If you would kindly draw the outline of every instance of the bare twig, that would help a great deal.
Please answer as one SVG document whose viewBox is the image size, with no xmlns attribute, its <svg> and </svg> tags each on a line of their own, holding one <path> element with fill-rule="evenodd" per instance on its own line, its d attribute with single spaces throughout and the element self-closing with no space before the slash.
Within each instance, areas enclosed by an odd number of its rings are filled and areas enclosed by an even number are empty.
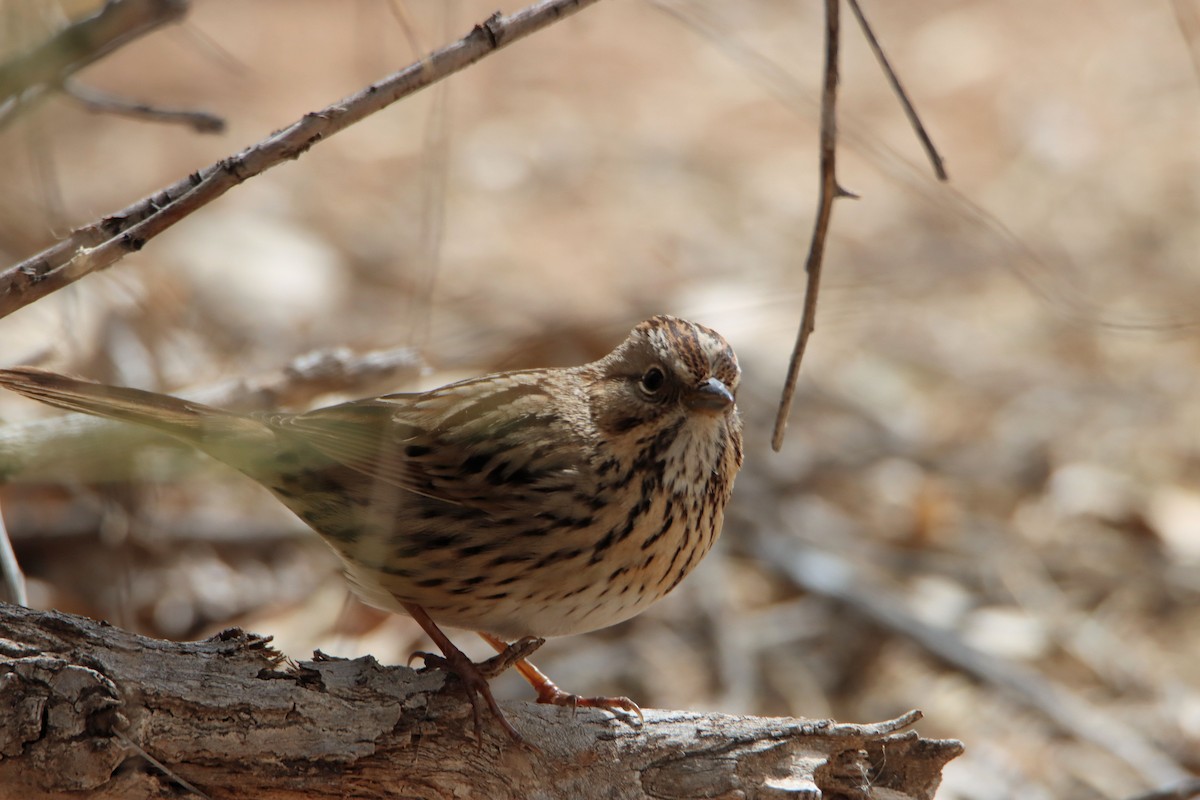
<svg viewBox="0 0 1200 800">
<path fill-rule="evenodd" d="M 939 180 L 948 181 L 948 175 L 944 166 L 944 160 L 933 143 L 900 81 L 898 76 L 891 65 L 863 12 L 857 0 L 847 0 L 849 6 L 856 18 L 872 50 L 885 74 L 921 144 Z"/>
<path fill-rule="evenodd" d="M 448 86 L 444 84 L 435 88 L 423 135 L 423 155 L 420 172 L 420 231 L 419 244 L 420 268 L 416 278 L 417 284 L 408 305 L 410 329 L 407 341 L 421 347 L 428 342 L 430 317 L 440 264 L 444 239 L 446 206 L 446 192 L 450 158 L 450 135 Z M 444 35 L 449 35 L 453 5 L 444 3 L 441 10 Z"/>
<path fill-rule="evenodd" d="M 835 159 L 839 130 L 836 120 L 838 5 L 826 0 L 826 52 L 824 78 L 820 106 L 820 171 L 821 191 L 814 231 L 806 263 L 807 280 L 804 306 L 800 328 L 791 358 L 772 438 L 773 449 L 780 450 L 795 392 L 800 364 L 809 338 L 815 327 L 815 317 L 824 249 L 834 198 L 853 195 L 841 187 L 836 180 Z M 795 106 L 798 94 L 793 80 L 776 65 L 752 49 L 729 38 L 720 22 L 708 19 L 691 8 L 685 11 L 661 0 L 651 0 L 656 7 L 713 41 L 733 58 L 765 79 L 767 87 L 789 106 Z M 860 8 L 855 1 L 852 7 L 868 41 L 898 96 L 939 178 L 945 180 L 946 176 L 942 160 L 921 122 Z"/>
<path fill-rule="evenodd" d="M 1051 261 L 1034 249 L 996 216 L 950 184 L 935 183 L 927 178 L 923 167 L 912 163 L 876 136 L 862 123 L 856 124 L 842 113 L 838 130 L 839 143 L 856 149 L 870 159 L 881 171 L 945 215 L 988 234 L 999 250 L 998 263 L 1026 286 L 1030 292 L 1074 322 L 1116 330 L 1138 332 L 1182 331 L 1200 326 L 1200 321 L 1195 314 L 1133 316 L 1126 314 L 1117 315 L 1087 299 L 1060 277 L 1071 266 L 1060 259 Z M 763 87 L 787 107 L 808 116 L 818 105 L 817 100 L 798 79 L 779 63 L 732 34 L 733 21 L 717 12 L 717 4 L 676 4 L 667 0 L 649 0 L 654 6 L 705 38 L 735 63 L 757 78 Z"/>
<path fill-rule="evenodd" d="M 0 111 L 5 111 L 29 92 L 35 95 L 58 86 L 73 73 L 98 60 L 131 41 L 165 25 L 182 19 L 189 7 L 189 0 L 107 0 L 95 14 L 70 24 L 36 47 L 0 64 Z"/>
<path fill-rule="evenodd" d="M 241 378 L 219 384 L 189 395 L 190 399 L 241 411 L 262 411 L 304 407 L 319 396 L 332 393 L 345 393 L 356 396 L 398 390 L 421 375 L 425 365 L 416 351 L 407 347 L 378 350 L 357 354 L 345 347 L 316 350 L 294 358 L 280 369 L 251 379 Z"/>
<path fill-rule="evenodd" d="M 1096 708 L 1079 694 L 1038 674 L 1028 667 L 984 653 L 963 641 L 956 633 L 921 620 L 907 610 L 902 599 L 876 576 L 870 575 L 835 554 L 796 548 L 789 538 L 764 534 L 757 539 L 756 550 L 763 562 L 773 564 L 795 584 L 809 592 L 833 599 L 878 625 L 896 633 L 959 670 L 998 689 L 1043 716 L 1066 733 L 1094 744 L 1125 763 L 1152 785 L 1173 784 L 1188 780 L 1190 774 L 1170 755 L 1138 731 Z"/>
<path fill-rule="evenodd" d="M 396 0 L 388 0 L 387 5 L 393 17 L 398 24 L 409 46 L 414 54 L 421 52 L 425 49 L 416 27 L 406 6 Z"/>
<path fill-rule="evenodd" d="M 1175 16 L 1178 29 L 1188 50 L 1193 69 L 1198 80 L 1200 78 L 1200 14 L 1192 5 L 1191 7 L 1182 0 L 1170 0 Z"/>
<path fill-rule="evenodd" d="M 3 580 L 2 592 L 0 592 L 0 598 L 7 596 L 8 601 L 24 606 L 28 605 L 28 600 L 24 575 L 21 569 L 14 550 L 2 515 L 0 515 L 0 576 Z"/>
<path fill-rule="evenodd" d="M 1200 778 L 1192 778 L 1165 788 L 1155 790 L 1127 798 L 1127 800 L 1192 800 L 1192 798 L 1200 797 Z"/>
<path fill-rule="evenodd" d="M 146 750 L 119 731 L 113 728 L 112 733 L 122 744 L 138 753 L 141 757 L 161 771 L 165 775 L 190 793 L 207 800 L 211 800 L 210 796 L 199 789 L 150 754 Z"/>
<path fill-rule="evenodd" d="M 90 111 L 121 115 L 143 120 L 187 125 L 198 133 L 222 133 L 225 128 L 225 122 L 223 118 L 209 112 L 192 110 L 159 108 L 148 104 L 133 102 L 80 84 L 74 80 L 64 82 L 62 86 L 64 93 L 77 101 Z"/>
<path fill-rule="evenodd" d="M 790 361 L 772 437 L 772 447 L 777 451 L 781 448 L 787 421 L 795 392 L 799 368 L 808 339 L 815 328 L 815 318 L 825 242 L 831 218 L 833 202 L 837 197 L 849 195 L 837 183 L 835 165 L 837 132 L 836 127 L 836 99 L 838 80 L 839 14 L 839 0 L 825 0 L 826 21 L 825 40 L 825 59 L 820 121 L 820 196 L 813 234 L 805 266 L 807 279 L 801 323 Z"/>
<path fill-rule="evenodd" d="M 833 201 L 839 197 L 853 196 L 837 183 L 835 164 L 837 138 L 836 99 L 838 79 L 839 0 L 826 0 L 826 50 L 820 121 L 820 196 L 814 230 L 805 267 L 807 278 L 801 324 L 790 360 L 772 437 L 772 447 L 777 451 L 781 448 L 796 388 L 800 366 L 808 340 L 815 328 L 815 319 L 825 243 L 831 218 Z M 942 159 L 929 137 L 856 0 L 847 0 L 929 158 L 939 179 L 947 179 Z"/>
<path fill-rule="evenodd" d="M 141 249 L 149 240 L 236 185 L 284 161 L 297 158 L 310 147 L 408 95 L 461 70 L 501 48 L 578 11 L 597 0 L 543 0 L 512 15 L 494 15 L 459 40 L 351 96 L 306 116 L 257 144 L 185 178 L 159 192 L 109 216 L 78 229 L 57 244 L 0 273 L 0 318 L 89 274 L 108 267 L 128 253 Z"/>
</svg>

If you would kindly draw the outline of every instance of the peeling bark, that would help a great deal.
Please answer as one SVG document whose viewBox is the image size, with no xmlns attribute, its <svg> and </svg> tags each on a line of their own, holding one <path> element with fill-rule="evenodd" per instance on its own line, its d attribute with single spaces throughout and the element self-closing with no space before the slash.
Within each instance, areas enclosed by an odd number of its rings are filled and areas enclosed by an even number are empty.
<svg viewBox="0 0 1200 800">
<path fill-rule="evenodd" d="M 482 745 L 474 739 L 470 708 L 457 686 L 441 672 L 382 666 L 370 658 L 292 662 L 270 648 L 266 639 L 234 629 L 202 642 L 177 643 L 151 639 L 81 617 L 0 604 L 0 798 L 85 796 L 89 798 L 180 797 L 193 790 L 214 798 L 309 798 L 340 797 L 633 798 L 933 797 L 943 765 L 962 751 L 960 742 L 923 739 L 903 729 L 920 717 L 917 712 L 875 725 L 649 710 L 643 727 L 632 728 L 602 712 L 512 702 L 505 712 L 534 748 L 515 747 L 497 727 L 487 724 Z"/>
</svg>

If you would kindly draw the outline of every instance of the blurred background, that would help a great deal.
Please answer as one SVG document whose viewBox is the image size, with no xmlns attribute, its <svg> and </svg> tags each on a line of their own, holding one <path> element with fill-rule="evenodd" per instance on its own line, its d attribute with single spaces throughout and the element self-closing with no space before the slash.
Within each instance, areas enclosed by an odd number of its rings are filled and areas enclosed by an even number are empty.
<svg viewBox="0 0 1200 800">
<path fill-rule="evenodd" d="M 643 317 L 670 312 L 716 327 L 734 344 L 745 371 L 738 402 L 747 426 L 746 460 L 717 551 L 673 595 L 639 618 L 600 633 L 549 642 L 535 661 L 564 687 L 585 694 L 627 694 L 644 706 L 874 721 L 920 707 L 922 735 L 962 739 L 968 751 L 948 767 L 940 798 L 1128 798 L 1200 770 L 1200 382 L 1200 78 L 1189 48 L 1200 48 L 1200 2 L 1109 0 L 865 3 L 865 9 L 947 163 L 952 182 L 939 186 L 851 15 L 844 12 L 839 181 L 861 197 L 836 204 L 818 315 L 783 452 L 770 451 L 770 430 L 803 299 L 803 268 L 817 196 L 817 115 L 823 19 L 819 3 L 606 0 L 377 115 L 232 191 L 113 267 L 0 321 L 4 366 L 25 363 L 153 390 L 236 395 L 242 379 L 286 387 L 266 399 L 294 409 L 387 391 L 422 389 L 490 370 L 578 364 L 605 354 Z M 425 644 L 417 625 L 349 601 L 331 552 L 264 491 L 220 465 L 161 449 L 78 447 L 53 410 L 4 394 L 0 504 L 30 585 L 30 605 L 87 614 L 158 637 L 197 639 L 234 624 L 269 636 L 293 659 L 323 652 L 400 663 Z M 211 111 L 227 122 L 219 135 L 96 112 L 55 93 L 0 124 L 0 255 L 11 265 L 67 234 L 256 141 L 465 33 L 498 5 L 470 0 L 196 0 L 185 21 L 142 38 L 76 75 L 80 85 L 155 106 Z M 10 57 L 101 3 L 3 0 L 0 39 Z M 293 391 L 299 358 L 319 351 L 340 364 L 379 350 L 390 367 Z M 497 694 L 529 699 L 527 686 L 505 675 Z M 479 657 L 488 647 L 460 631 L 455 641 Z"/>
</svg>

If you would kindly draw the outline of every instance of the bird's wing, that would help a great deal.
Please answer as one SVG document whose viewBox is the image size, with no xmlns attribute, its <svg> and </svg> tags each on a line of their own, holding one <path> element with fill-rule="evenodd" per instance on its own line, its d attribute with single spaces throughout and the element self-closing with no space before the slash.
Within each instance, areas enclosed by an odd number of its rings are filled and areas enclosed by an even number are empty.
<svg viewBox="0 0 1200 800">
<path fill-rule="evenodd" d="M 515 380 L 508 375 L 504 382 L 486 378 L 455 384 L 422 394 L 390 395 L 373 400 L 357 401 L 271 421 L 276 428 L 298 437 L 332 461 L 351 468 L 370 479 L 431 498 L 501 514 L 527 510 L 534 504 L 554 505 L 594 486 L 594 464 L 587 437 L 578 422 L 558 412 L 557 399 L 533 380 Z"/>
</svg>

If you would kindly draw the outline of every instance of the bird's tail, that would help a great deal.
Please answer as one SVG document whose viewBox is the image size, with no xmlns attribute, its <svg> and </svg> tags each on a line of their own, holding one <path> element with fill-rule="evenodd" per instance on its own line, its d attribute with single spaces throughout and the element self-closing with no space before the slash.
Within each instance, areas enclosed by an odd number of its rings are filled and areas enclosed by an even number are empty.
<svg viewBox="0 0 1200 800">
<path fill-rule="evenodd" d="M 231 450 L 241 450 L 246 445 L 273 436 L 265 424 L 250 417 L 161 394 L 129 388 L 117 387 L 73 378 L 35 368 L 18 367 L 0 370 L 0 386 L 58 408 L 137 424 L 161 431 L 207 452 L 220 460 L 239 466 L 240 459 L 231 457 Z"/>
</svg>

